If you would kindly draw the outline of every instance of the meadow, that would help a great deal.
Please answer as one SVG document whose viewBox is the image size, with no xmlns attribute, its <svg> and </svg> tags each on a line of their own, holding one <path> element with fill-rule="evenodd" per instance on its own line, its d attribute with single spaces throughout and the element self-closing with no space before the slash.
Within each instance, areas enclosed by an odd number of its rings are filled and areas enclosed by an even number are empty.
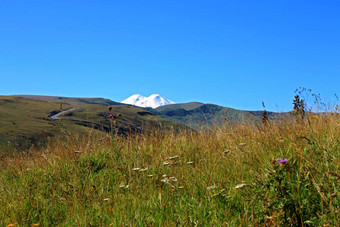
<svg viewBox="0 0 340 227">
<path fill-rule="evenodd" d="M 261 122 L 241 122 L 234 124 L 226 121 L 224 125 L 209 131 L 198 131 L 188 130 L 176 131 L 156 129 L 148 133 L 140 134 L 117 135 L 113 133 L 102 134 L 94 130 L 86 133 L 68 132 L 50 139 L 46 147 L 38 149 L 32 148 L 21 153 L 2 155 L 0 162 L 0 226 L 181 226 L 338 226 L 340 218 L 339 184 L 340 180 L 339 163 L 340 149 L 340 124 L 339 111 L 334 109 L 329 113 L 284 116 L 280 119 Z"/>
</svg>

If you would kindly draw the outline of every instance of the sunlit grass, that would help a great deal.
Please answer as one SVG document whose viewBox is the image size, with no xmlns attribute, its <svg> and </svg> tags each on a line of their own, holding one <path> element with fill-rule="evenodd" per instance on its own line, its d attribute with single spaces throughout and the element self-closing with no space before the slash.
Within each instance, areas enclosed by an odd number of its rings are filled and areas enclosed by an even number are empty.
<svg viewBox="0 0 340 227">
<path fill-rule="evenodd" d="M 273 121 L 268 123 L 227 125 L 208 132 L 204 131 L 198 132 L 188 131 L 176 132 L 156 130 L 146 135 L 114 136 L 93 132 L 83 135 L 71 133 L 67 136 L 54 138 L 45 149 L 27 151 L 14 157 L 3 157 L 0 163 L 0 226 L 16 223 L 21 226 L 42 225 L 80 226 L 155 225 L 243 225 L 326 225 L 335 226 L 339 217 L 339 194 L 340 118 L 336 112 L 322 115 L 313 115 L 297 121 L 294 117 Z M 277 158 L 287 159 L 287 162 L 278 163 Z"/>
</svg>

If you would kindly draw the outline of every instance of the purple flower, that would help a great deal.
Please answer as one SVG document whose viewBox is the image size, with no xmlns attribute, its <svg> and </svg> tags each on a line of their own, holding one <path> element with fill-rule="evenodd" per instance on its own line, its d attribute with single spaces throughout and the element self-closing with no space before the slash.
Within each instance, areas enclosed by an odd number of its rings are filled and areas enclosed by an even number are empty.
<svg viewBox="0 0 340 227">
<path fill-rule="evenodd" d="M 278 158 L 275 160 L 281 164 L 283 164 L 287 163 L 288 159 L 285 158 L 285 159 Z"/>
</svg>

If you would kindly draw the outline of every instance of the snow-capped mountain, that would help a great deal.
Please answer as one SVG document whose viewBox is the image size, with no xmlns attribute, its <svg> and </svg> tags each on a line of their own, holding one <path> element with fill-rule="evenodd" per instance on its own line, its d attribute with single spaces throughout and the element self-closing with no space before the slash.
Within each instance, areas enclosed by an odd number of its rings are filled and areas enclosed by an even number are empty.
<svg viewBox="0 0 340 227">
<path fill-rule="evenodd" d="M 136 106 L 143 107 L 147 107 L 156 108 L 160 106 L 171 104 L 174 104 L 174 102 L 161 96 L 158 94 L 153 94 L 148 97 L 138 94 L 135 94 L 124 100 L 120 103 L 135 105 Z"/>
</svg>

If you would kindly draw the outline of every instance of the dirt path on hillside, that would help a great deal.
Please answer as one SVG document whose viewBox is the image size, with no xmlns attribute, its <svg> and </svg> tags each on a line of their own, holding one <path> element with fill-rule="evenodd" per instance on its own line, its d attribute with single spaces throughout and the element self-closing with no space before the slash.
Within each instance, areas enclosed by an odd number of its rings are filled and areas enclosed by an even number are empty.
<svg viewBox="0 0 340 227">
<path fill-rule="evenodd" d="M 58 119 L 58 117 L 67 113 L 77 110 L 79 110 L 79 108 L 71 108 L 66 110 L 65 110 L 58 113 L 50 117 L 52 119 Z"/>
</svg>

